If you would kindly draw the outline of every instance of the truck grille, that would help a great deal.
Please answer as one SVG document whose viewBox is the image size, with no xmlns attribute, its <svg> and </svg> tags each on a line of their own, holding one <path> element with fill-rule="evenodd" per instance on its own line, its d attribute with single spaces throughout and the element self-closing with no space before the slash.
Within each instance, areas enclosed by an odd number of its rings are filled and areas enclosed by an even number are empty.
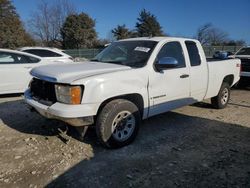
<svg viewBox="0 0 250 188">
<path fill-rule="evenodd" d="M 30 88 L 31 94 L 34 100 L 39 100 L 39 102 L 47 104 L 52 104 L 56 102 L 57 101 L 56 99 L 55 88 L 55 84 L 50 82 L 45 81 L 34 78 L 33 77 L 32 83 L 31 81 Z"/>
<path fill-rule="evenodd" d="M 244 72 L 250 72 L 250 59 L 241 59 L 241 70 Z"/>
</svg>

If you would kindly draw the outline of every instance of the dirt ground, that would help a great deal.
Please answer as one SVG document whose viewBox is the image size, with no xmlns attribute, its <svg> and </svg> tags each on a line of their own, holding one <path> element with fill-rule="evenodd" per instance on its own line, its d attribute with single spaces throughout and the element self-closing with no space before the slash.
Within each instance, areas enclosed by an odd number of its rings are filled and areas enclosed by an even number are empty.
<svg viewBox="0 0 250 188">
<path fill-rule="evenodd" d="M 143 122 L 138 136 L 133 144 L 118 150 L 107 150 L 97 143 L 94 128 L 88 130 L 87 136 L 83 142 L 75 129 L 69 128 L 67 135 L 62 132 L 66 130 L 65 124 L 55 121 L 47 120 L 34 113 L 30 112 L 26 107 L 21 96 L 0 96 L 0 187 L 99 187 L 250 187 L 250 88 L 232 90 L 231 102 L 225 110 L 214 110 L 207 101 L 153 117 Z"/>
</svg>

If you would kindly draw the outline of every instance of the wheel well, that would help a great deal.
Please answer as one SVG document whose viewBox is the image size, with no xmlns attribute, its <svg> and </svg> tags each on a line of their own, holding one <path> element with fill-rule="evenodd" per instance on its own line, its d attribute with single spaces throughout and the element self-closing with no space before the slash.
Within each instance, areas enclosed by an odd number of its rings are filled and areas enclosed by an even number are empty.
<svg viewBox="0 0 250 188">
<path fill-rule="evenodd" d="M 99 107 L 97 114 L 98 114 L 103 107 L 108 103 L 113 100 L 118 99 L 125 99 L 132 102 L 133 103 L 137 106 L 140 112 L 141 116 L 142 117 L 143 117 L 144 105 L 143 97 L 139 94 L 133 93 L 135 94 L 130 94 L 122 95 L 114 97 L 108 99 L 103 102 L 102 103 Z"/>
<path fill-rule="evenodd" d="M 227 75 L 223 80 L 223 84 L 225 82 L 229 84 L 231 86 L 232 86 L 234 79 L 234 75 Z"/>
</svg>

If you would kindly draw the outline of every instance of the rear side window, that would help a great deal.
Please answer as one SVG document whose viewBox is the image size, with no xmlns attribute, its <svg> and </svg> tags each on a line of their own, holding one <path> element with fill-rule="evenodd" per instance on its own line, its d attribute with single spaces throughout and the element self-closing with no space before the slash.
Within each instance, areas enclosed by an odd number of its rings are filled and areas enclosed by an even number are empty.
<svg viewBox="0 0 250 188">
<path fill-rule="evenodd" d="M 37 63 L 41 60 L 39 59 L 34 57 L 28 56 L 25 57 L 28 59 L 29 63 Z"/>
<path fill-rule="evenodd" d="M 165 44 L 160 51 L 157 56 L 157 60 L 159 60 L 164 57 L 170 57 L 175 58 L 178 62 L 178 67 L 176 68 L 181 68 L 186 66 L 185 64 L 185 60 L 183 55 L 183 51 L 181 46 L 179 42 L 169 42 Z"/>
<path fill-rule="evenodd" d="M 25 50 L 23 51 L 29 53 L 42 57 L 61 57 L 62 55 L 48 50 L 38 49 L 27 49 L 29 50 Z"/>
<path fill-rule="evenodd" d="M 201 63 L 201 61 L 198 49 L 196 43 L 192 41 L 187 41 L 185 42 L 188 52 L 191 65 L 192 66 L 199 66 Z"/>
<path fill-rule="evenodd" d="M 0 52 L 0 64 L 24 64 L 33 63 L 37 63 L 41 60 L 40 59 L 28 56 L 18 54 L 14 53 L 4 52 Z"/>
</svg>

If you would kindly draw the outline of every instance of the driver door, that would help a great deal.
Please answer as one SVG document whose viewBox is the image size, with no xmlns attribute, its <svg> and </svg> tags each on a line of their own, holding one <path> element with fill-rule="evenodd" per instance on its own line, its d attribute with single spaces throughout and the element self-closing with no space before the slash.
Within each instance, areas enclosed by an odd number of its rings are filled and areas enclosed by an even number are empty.
<svg viewBox="0 0 250 188">
<path fill-rule="evenodd" d="M 178 61 L 178 65 L 174 68 L 170 68 L 163 70 L 159 71 L 155 71 L 153 75 L 149 79 L 149 87 L 150 105 L 149 116 L 151 116 L 171 110 L 188 104 L 190 103 L 190 78 L 189 76 L 190 72 L 189 68 L 186 63 L 181 42 L 176 41 L 172 41 L 164 44 L 158 54 L 155 63 L 160 59 L 164 57 L 170 57 L 174 58 Z"/>
</svg>

